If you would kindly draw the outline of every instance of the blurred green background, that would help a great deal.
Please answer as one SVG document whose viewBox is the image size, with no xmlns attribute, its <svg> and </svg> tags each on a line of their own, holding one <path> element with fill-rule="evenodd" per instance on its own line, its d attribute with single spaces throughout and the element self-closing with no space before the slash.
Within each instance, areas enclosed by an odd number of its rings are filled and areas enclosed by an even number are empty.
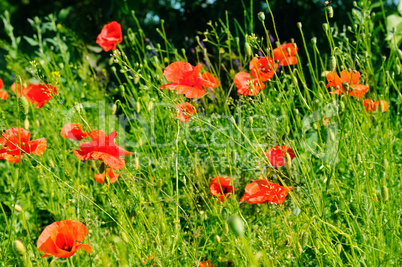
<svg viewBox="0 0 402 267">
<path fill-rule="evenodd" d="M 33 37 L 37 30 L 27 21 L 36 17 L 43 18 L 52 13 L 56 18 L 57 22 L 69 31 L 75 33 L 74 41 L 70 41 L 70 45 L 75 46 L 76 53 L 80 53 L 83 45 L 96 46 L 96 38 L 105 24 L 115 20 L 122 24 L 123 34 L 124 36 L 131 27 L 135 32 L 138 28 L 131 12 L 134 11 L 147 38 L 146 42 L 159 43 L 164 43 L 155 28 L 161 28 L 161 22 L 164 21 L 164 28 L 169 42 L 179 49 L 183 48 L 190 52 L 192 48 L 196 46 L 195 39 L 197 35 L 203 40 L 202 32 L 210 28 L 207 24 L 209 21 L 216 22 L 220 20 L 233 26 L 237 21 L 248 32 L 253 32 L 260 36 L 265 36 L 262 25 L 257 18 L 257 13 L 261 11 L 266 13 L 265 23 L 268 30 L 273 33 L 273 24 L 266 1 L 248 0 L 244 1 L 214 0 L 189 1 L 183 0 L 107 0 L 103 1 L 91 0 L 0 0 L 1 15 L 7 10 L 10 14 L 11 24 L 14 28 L 14 35 L 22 37 L 18 50 L 24 54 L 31 55 L 36 48 L 30 45 L 23 36 Z M 321 52 L 329 52 L 327 40 L 321 24 L 325 22 L 325 1 L 319 0 L 304 1 L 294 0 L 270 0 L 269 4 L 273 14 L 281 43 L 288 42 L 293 38 L 300 47 L 302 43 L 300 32 L 296 25 L 299 21 L 303 23 L 303 30 L 307 43 L 313 37 L 317 37 L 317 46 Z M 353 8 L 353 1 L 334 0 L 330 2 L 336 16 L 329 20 L 340 28 L 344 25 L 350 23 L 350 12 Z M 10 39 L 4 30 L 0 31 L 0 73 L 6 74 L 6 55 L 10 53 L 6 45 L 1 45 L 1 43 L 10 43 Z M 397 0 L 382 1 L 372 1 L 376 4 L 384 3 L 386 15 L 396 11 Z M 194 53 L 189 53 L 189 62 L 195 63 Z M 244 18 L 249 14 L 253 14 L 253 20 Z M 102 53 L 102 57 L 109 59 L 109 53 Z M 372 21 L 381 20 L 383 16 L 376 16 Z M 304 53 L 303 49 L 298 49 L 302 58 Z"/>
</svg>

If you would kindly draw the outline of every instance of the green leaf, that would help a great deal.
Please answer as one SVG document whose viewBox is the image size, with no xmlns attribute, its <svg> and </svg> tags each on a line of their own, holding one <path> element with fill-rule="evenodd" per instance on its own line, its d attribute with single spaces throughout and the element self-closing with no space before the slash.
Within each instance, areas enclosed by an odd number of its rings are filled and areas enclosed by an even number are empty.
<svg viewBox="0 0 402 267">
<path fill-rule="evenodd" d="M 25 36 L 22 37 L 32 46 L 38 46 L 38 43 L 35 39 Z"/>
</svg>

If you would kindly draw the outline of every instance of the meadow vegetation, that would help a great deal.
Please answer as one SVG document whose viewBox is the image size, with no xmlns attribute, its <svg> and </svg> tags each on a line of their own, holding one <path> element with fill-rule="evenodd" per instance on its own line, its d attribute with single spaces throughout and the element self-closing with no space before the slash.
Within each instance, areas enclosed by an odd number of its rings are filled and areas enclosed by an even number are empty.
<svg viewBox="0 0 402 267">
<path fill-rule="evenodd" d="M 244 25 L 232 17 L 207 23 L 204 31 L 195 36 L 196 44 L 190 48 L 176 47 L 171 42 L 162 20 L 156 31 L 163 42 L 149 40 L 133 10 L 125 19 L 132 21 L 135 27 L 122 27 L 122 39 L 104 40 L 83 40 L 73 31 L 59 22 L 56 14 L 27 19 L 36 33 L 31 36 L 15 36 L 9 13 L 5 10 L 1 15 L 6 38 L 0 41 L 0 49 L 7 51 L 5 66 L 0 66 L 3 87 L 0 92 L 0 161 L 0 264 L 7 266 L 402 266 L 401 215 L 402 143 L 401 125 L 402 89 L 401 70 L 402 3 L 399 10 L 387 10 L 381 1 L 356 1 L 344 25 L 332 22 L 331 2 L 323 4 L 319 21 L 326 40 L 306 39 L 303 21 L 286 27 L 293 28 L 298 41 L 283 39 L 275 24 L 276 10 L 266 1 L 269 12 L 261 13 L 257 10 L 245 12 Z M 78 249 L 74 255 L 56 253 L 44 258 L 38 240 L 45 227 L 64 220 L 80 221 L 87 230 L 87 236 L 75 233 L 72 241 Z M 250 197 L 247 185 L 258 180 L 270 181 L 262 187 L 273 187 L 272 191 Z M 19 49 L 22 43 L 28 44 L 35 52 L 25 53 Z M 83 231 L 80 223 L 60 223 L 59 227 L 76 227 Z M 263 26 L 264 34 L 255 34 L 256 25 Z M 39 94 L 46 94 L 46 100 L 34 98 Z M 67 230 L 59 230 L 59 234 L 71 235 Z M 95 148 L 97 153 L 85 150 Z"/>
</svg>

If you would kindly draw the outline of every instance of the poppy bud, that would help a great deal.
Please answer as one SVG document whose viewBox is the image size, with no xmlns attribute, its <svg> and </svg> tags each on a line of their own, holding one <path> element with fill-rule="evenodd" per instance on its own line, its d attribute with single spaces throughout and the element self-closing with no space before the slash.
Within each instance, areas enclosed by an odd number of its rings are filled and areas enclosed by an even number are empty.
<svg viewBox="0 0 402 267">
<path fill-rule="evenodd" d="M 29 111 L 29 103 L 27 99 L 23 96 L 21 96 L 18 101 L 19 106 L 21 110 L 24 114 L 27 114 Z"/>
<path fill-rule="evenodd" d="M 134 166 L 135 170 L 138 170 L 139 168 L 139 159 L 140 158 L 136 157 L 134 159 Z"/>
<path fill-rule="evenodd" d="M 332 72 L 336 71 L 336 58 L 335 56 L 331 56 L 329 62 L 329 70 Z"/>
<path fill-rule="evenodd" d="M 287 170 L 290 170 L 292 162 L 291 162 L 292 160 L 290 154 L 286 152 L 285 155 L 285 166 Z"/>
<path fill-rule="evenodd" d="M 342 101 L 340 101 L 340 109 L 342 113 L 345 109 L 345 103 Z"/>
<path fill-rule="evenodd" d="M 147 110 L 150 111 L 152 110 L 153 106 L 153 101 L 150 101 L 147 107 Z"/>
<path fill-rule="evenodd" d="M 220 237 L 217 235 L 215 235 L 215 239 L 219 244 L 220 242 Z"/>
<path fill-rule="evenodd" d="M 338 243 L 336 247 L 337 249 L 337 253 L 340 254 L 342 250 L 343 246 L 342 248 L 342 244 Z"/>
<path fill-rule="evenodd" d="M 22 256 L 24 256 L 26 252 L 26 249 L 21 239 L 17 239 L 13 242 L 13 246 L 16 252 Z"/>
<path fill-rule="evenodd" d="M 362 159 L 360 154 L 357 154 L 356 157 L 357 157 L 357 161 L 358 163 L 362 163 Z"/>
<path fill-rule="evenodd" d="M 301 253 L 303 252 L 303 249 L 300 243 L 298 241 L 297 244 L 297 248 L 300 254 Z"/>
<path fill-rule="evenodd" d="M 247 42 L 245 42 L 245 52 L 247 56 L 252 56 L 252 50 L 250 44 Z"/>
<path fill-rule="evenodd" d="M 384 101 L 380 101 L 380 106 L 379 104 L 380 108 L 380 111 L 383 112 L 385 111 L 385 105 Z"/>
<path fill-rule="evenodd" d="M 23 212 L 23 209 L 21 208 L 22 207 L 17 204 L 15 204 L 14 207 L 15 210 L 19 212 Z"/>
<path fill-rule="evenodd" d="M 384 159 L 383 162 L 383 166 L 386 171 L 389 167 L 389 164 L 387 159 Z"/>
<path fill-rule="evenodd" d="M 262 22 L 266 21 L 265 20 L 265 16 L 264 12 L 259 12 L 257 16 L 258 16 L 258 19 Z"/>
<path fill-rule="evenodd" d="M 328 129 L 328 131 L 329 137 L 331 141 L 335 141 L 335 136 L 334 132 L 330 129 Z"/>
<path fill-rule="evenodd" d="M 401 61 L 402 59 L 402 50 L 398 49 L 397 50 L 398 56 Z"/>
<path fill-rule="evenodd" d="M 343 82 L 342 85 L 342 89 L 346 92 L 348 92 L 350 88 L 349 83 L 347 82 Z"/>
<path fill-rule="evenodd" d="M 327 6 L 326 9 L 327 13 L 329 18 L 333 18 L 334 12 L 332 6 Z"/>
<path fill-rule="evenodd" d="M 27 117 L 24 121 L 24 127 L 27 131 L 29 128 L 29 124 L 30 126 L 29 121 Z"/>
<path fill-rule="evenodd" d="M 234 215 L 234 216 L 229 217 L 227 221 L 229 225 L 229 226 L 233 232 L 234 232 L 236 236 L 240 237 L 244 237 L 244 223 L 242 219 L 238 215 Z"/>
<path fill-rule="evenodd" d="M 140 104 L 137 100 L 136 105 L 136 109 L 137 113 L 140 113 L 140 108 L 141 110 Z"/>
<path fill-rule="evenodd" d="M 326 33 L 328 31 L 329 27 L 327 23 L 324 23 L 323 25 L 323 29 Z"/>
<path fill-rule="evenodd" d="M 111 114 L 114 115 L 115 115 L 115 114 L 117 110 L 117 105 L 115 104 L 113 104 L 111 110 Z"/>
<path fill-rule="evenodd" d="M 224 226 L 225 228 L 225 232 L 226 234 L 229 233 L 229 227 L 227 222 L 226 221 Z"/>
<path fill-rule="evenodd" d="M 297 22 L 297 27 L 300 29 L 302 29 L 302 23 L 301 22 Z"/>
<path fill-rule="evenodd" d="M 302 237 L 301 244 L 304 249 L 308 244 L 309 236 L 309 232 L 304 232 Z"/>
<path fill-rule="evenodd" d="M 125 232 L 121 232 L 121 237 L 124 242 L 127 243 L 129 242 L 129 240 Z"/>
<path fill-rule="evenodd" d="M 388 201 L 389 197 L 389 194 L 387 186 L 382 186 L 381 191 L 382 198 L 384 202 Z"/>
<path fill-rule="evenodd" d="M 400 75 L 401 71 L 401 68 L 399 64 L 397 64 L 396 67 L 396 74 L 399 75 Z"/>
<path fill-rule="evenodd" d="M 120 85 L 119 88 L 120 91 L 123 95 L 125 92 L 125 87 L 122 85 Z M 115 49 L 115 51 L 116 51 L 116 50 Z"/>
</svg>

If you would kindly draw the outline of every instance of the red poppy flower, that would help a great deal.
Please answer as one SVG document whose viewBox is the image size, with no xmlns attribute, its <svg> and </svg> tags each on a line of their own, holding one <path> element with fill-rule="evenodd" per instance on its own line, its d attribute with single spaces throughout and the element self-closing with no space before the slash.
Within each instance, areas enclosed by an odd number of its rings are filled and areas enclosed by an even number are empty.
<svg viewBox="0 0 402 267">
<path fill-rule="evenodd" d="M 245 201 L 251 204 L 264 203 L 268 202 L 273 203 L 283 203 L 285 200 L 287 195 L 292 188 L 293 187 L 283 187 L 276 183 L 273 183 L 265 179 L 261 179 L 247 185 L 245 189 L 245 193 L 240 200 L 240 201 L 244 202 Z"/>
<path fill-rule="evenodd" d="M 233 188 L 230 184 L 231 182 L 231 178 L 229 177 L 224 178 L 219 176 L 217 176 L 212 179 L 210 183 L 210 195 L 214 195 L 218 197 L 220 201 L 218 202 L 224 202 L 225 198 L 228 198 L 233 192 Z"/>
<path fill-rule="evenodd" d="M 251 79 L 251 77 L 249 73 L 244 72 L 240 72 L 236 74 L 234 78 L 234 82 L 238 90 L 237 91 L 238 94 L 253 96 L 259 93 L 260 89 L 264 89 L 265 88 L 265 84 L 261 82 L 258 78 Z"/>
<path fill-rule="evenodd" d="M 47 148 L 47 143 L 44 137 L 36 140 L 30 141 L 30 132 L 22 128 L 12 128 L 5 131 L 0 138 L 0 159 L 5 159 L 10 162 L 15 163 L 19 162 L 23 157 L 23 153 L 30 153 L 41 156 Z M 20 149 L 17 147 L 21 147 L 21 158 L 19 158 Z"/>
<path fill-rule="evenodd" d="M 113 131 L 108 137 L 102 130 L 96 130 L 89 132 L 89 136 L 93 141 L 89 143 L 80 143 L 80 150 L 75 150 L 74 152 L 78 159 L 85 161 L 91 159 L 100 160 L 104 162 L 108 166 L 114 169 L 119 169 L 125 167 L 125 160 L 120 156 L 134 154 L 125 150 L 116 144 L 114 140 L 117 136 L 117 132 Z"/>
<path fill-rule="evenodd" d="M 273 77 L 279 65 L 275 63 L 273 59 L 268 57 L 264 57 L 259 59 L 255 56 L 251 61 L 249 65 L 249 67 L 251 74 L 254 78 L 257 78 L 264 82 L 268 80 Z"/>
<path fill-rule="evenodd" d="M 178 118 L 185 123 L 188 122 L 190 116 L 195 113 L 195 109 L 194 111 L 193 106 L 191 103 L 185 102 L 186 103 L 181 103 L 176 105 L 175 108 L 177 108 L 179 111 L 179 113 L 177 117 Z"/>
<path fill-rule="evenodd" d="M 298 49 L 297 45 L 296 48 L 292 43 L 288 43 L 280 46 L 281 47 L 276 48 L 273 50 L 273 54 L 274 60 L 279 60 L 279 64 L 283 66 L 286 66 L 293 65 L 297 64 L 297 57 L 295 56 Z"/>
<path fill-rule="evenodd" d="M 14 92 L 15 93 L 16 93 L 19 98 L 22 90 L 22 95 L 30 102 L 34 104 L 36 108 L 41 108 L 46 103 L 54 96 L 57 94 L 57 89 L 54 87 L 50 85 L 46 84 L 28 84 L 26 88 L 21 88 L 19 83 L 16 89 L 16 86 L 14 82 L 11 87 Z"/>
<path fill-rule="evenodd" d="M 205 88 L 215 87 L 215 83 L 199 77 L 199 73 L 202 66 L 199 62 L 195 68 L 190 64 L 186 62 L 174 62 L 167 66 L 163 73 L 167 80 L 171 82 L 171 83 L 160 86 L 162 90 L 166 88 L 172 90 L 176 90 L 180 94 L 184 94 L 188 98 L 198 98 L 202 97 L 205 93 Z"/>
<path fill-rule="evenodd" d="M 199 263 L 199 267 L 215 267 L 215 265 L 216 264 L 212 265 L 210 260 L 206 261 L 203 261 Z"/>
<path fill-rule="evenodd" d="M 106 52 L 110 51 L 111 50 L 115 50 L 116 48 L 117 43 L 121 43 L 122 41 L 122 33 L 121 26 L 118 22 L 114 21 L 108 24 L 107 24 L 102 28 L 101 32 L 97 37 L 96 43 Z"/>
<path fill-rule="evenodd" d="M 104 182 L 106 173 L 110 180 L 110 183 L 112 183 L 116 182 L 119 176 L 119 174 L 117 174 L 110 168 L 106 168 L 106 172 L 104 171 L 103 173 L 99 174 L 95 174 L 95 180 L 100 184 L 102 184 Z"/>
<path fill-rule="evenodd" d="M 219 82 L 218 78 L 217 78 L 210 73 L 208 72 L 204 72 L 206 73 L 202 73 L 201 77 L 206 80 L 214 84 L 213 86 L 210 86 L 214 88 L 215 88 L 220 86 L 220 82 Z"/>
<path fill-rule="evenodd" d="M 359 84 L 358 83 L 360 77 L 360 73 L 358 72 L 351 71 L 349 72 L 345 70 L 344 69 L 341 73 L 341 77 L 339 77 L 337 73 L 332 72 L 328 73 L 327 78 L 329 82 L 326 86 L 326 88 L 331 87 L 331 86 L 335 88 L 335 90 L 330 92 L 330 93 L 335 94 L 343 94 L 347 93 L 351 96 L 356 96 L 357 98 L 361 98 L 366 92 L 369 88 L 368 86 Z M 344 91 L 343 86 L 342 88 L 343 83 L 347 83 L 350 87 L 351 91 L 347 92 Z"/>
<path fill-rule="evenodd" d="M 147 260 L 143 258 L 141 258 L 143 264 L 148 266 L 149 265 L 153 262 L 152 266 L 156 266 L 156 263 L 154 257 L 151 255 L 149 255 Z"/>
<path fill-rule="evenodd" d="M 57 221 L 46 227 L 40 235 L 37 242 L 37 247 L 40 251 L 46 253 L 41 256 L 46 257 L 53 256 L 62 258 L 66 258 L 74 255 L 76 251 L 82 248 L 89 253 L 91 253 L 91 246 L 86 244 L 81 244 L 87 234 L 87 230 L 84 224 L 78 221 L 66 220 L 61 221 Z"/>
<path fill-rule="evenodd" d="M 288 153 L 290 156 L 292 161 L 295 157 L 294 151 L 290 148 L 285 146 L 273 146 L 275 147 L 271 147 L 268 152 L 264 152 L 272 166 L 277 167 L 283 166 L 285 164 L 284 153 Z"/>
<path fill-rule="evenodd" d="M 82 140 L 82 139 L 87 137 L 88 135 L 88 133 L 86 132 L 82 132 L 81 125 L 79 124 L 70 123 L 65 125 L 64 126 L 61 131 L 60 134 L 63 138 L 67 138 L 77 140 Z"/>
<path fill-rule="evenodd" d="M 0 80 L 0 100 L 6 100 L 8 97 L 8 92 L 4 90 L 2 90 L 3 84 L 3 82 L 1 78 Z"/>
<path fill-rule="evenodd" d="M 383 107 L 382 112 L 386 112 L 390 106 L 387 101 L 383 100 L 378 101 L 366 99 L 364 99 L 363 103 L 366 108 L 366 110 L 367 112 L 376 111 L 377 107 L 379 107 L 381 102 L 383 105 Z"/>
</svg>

